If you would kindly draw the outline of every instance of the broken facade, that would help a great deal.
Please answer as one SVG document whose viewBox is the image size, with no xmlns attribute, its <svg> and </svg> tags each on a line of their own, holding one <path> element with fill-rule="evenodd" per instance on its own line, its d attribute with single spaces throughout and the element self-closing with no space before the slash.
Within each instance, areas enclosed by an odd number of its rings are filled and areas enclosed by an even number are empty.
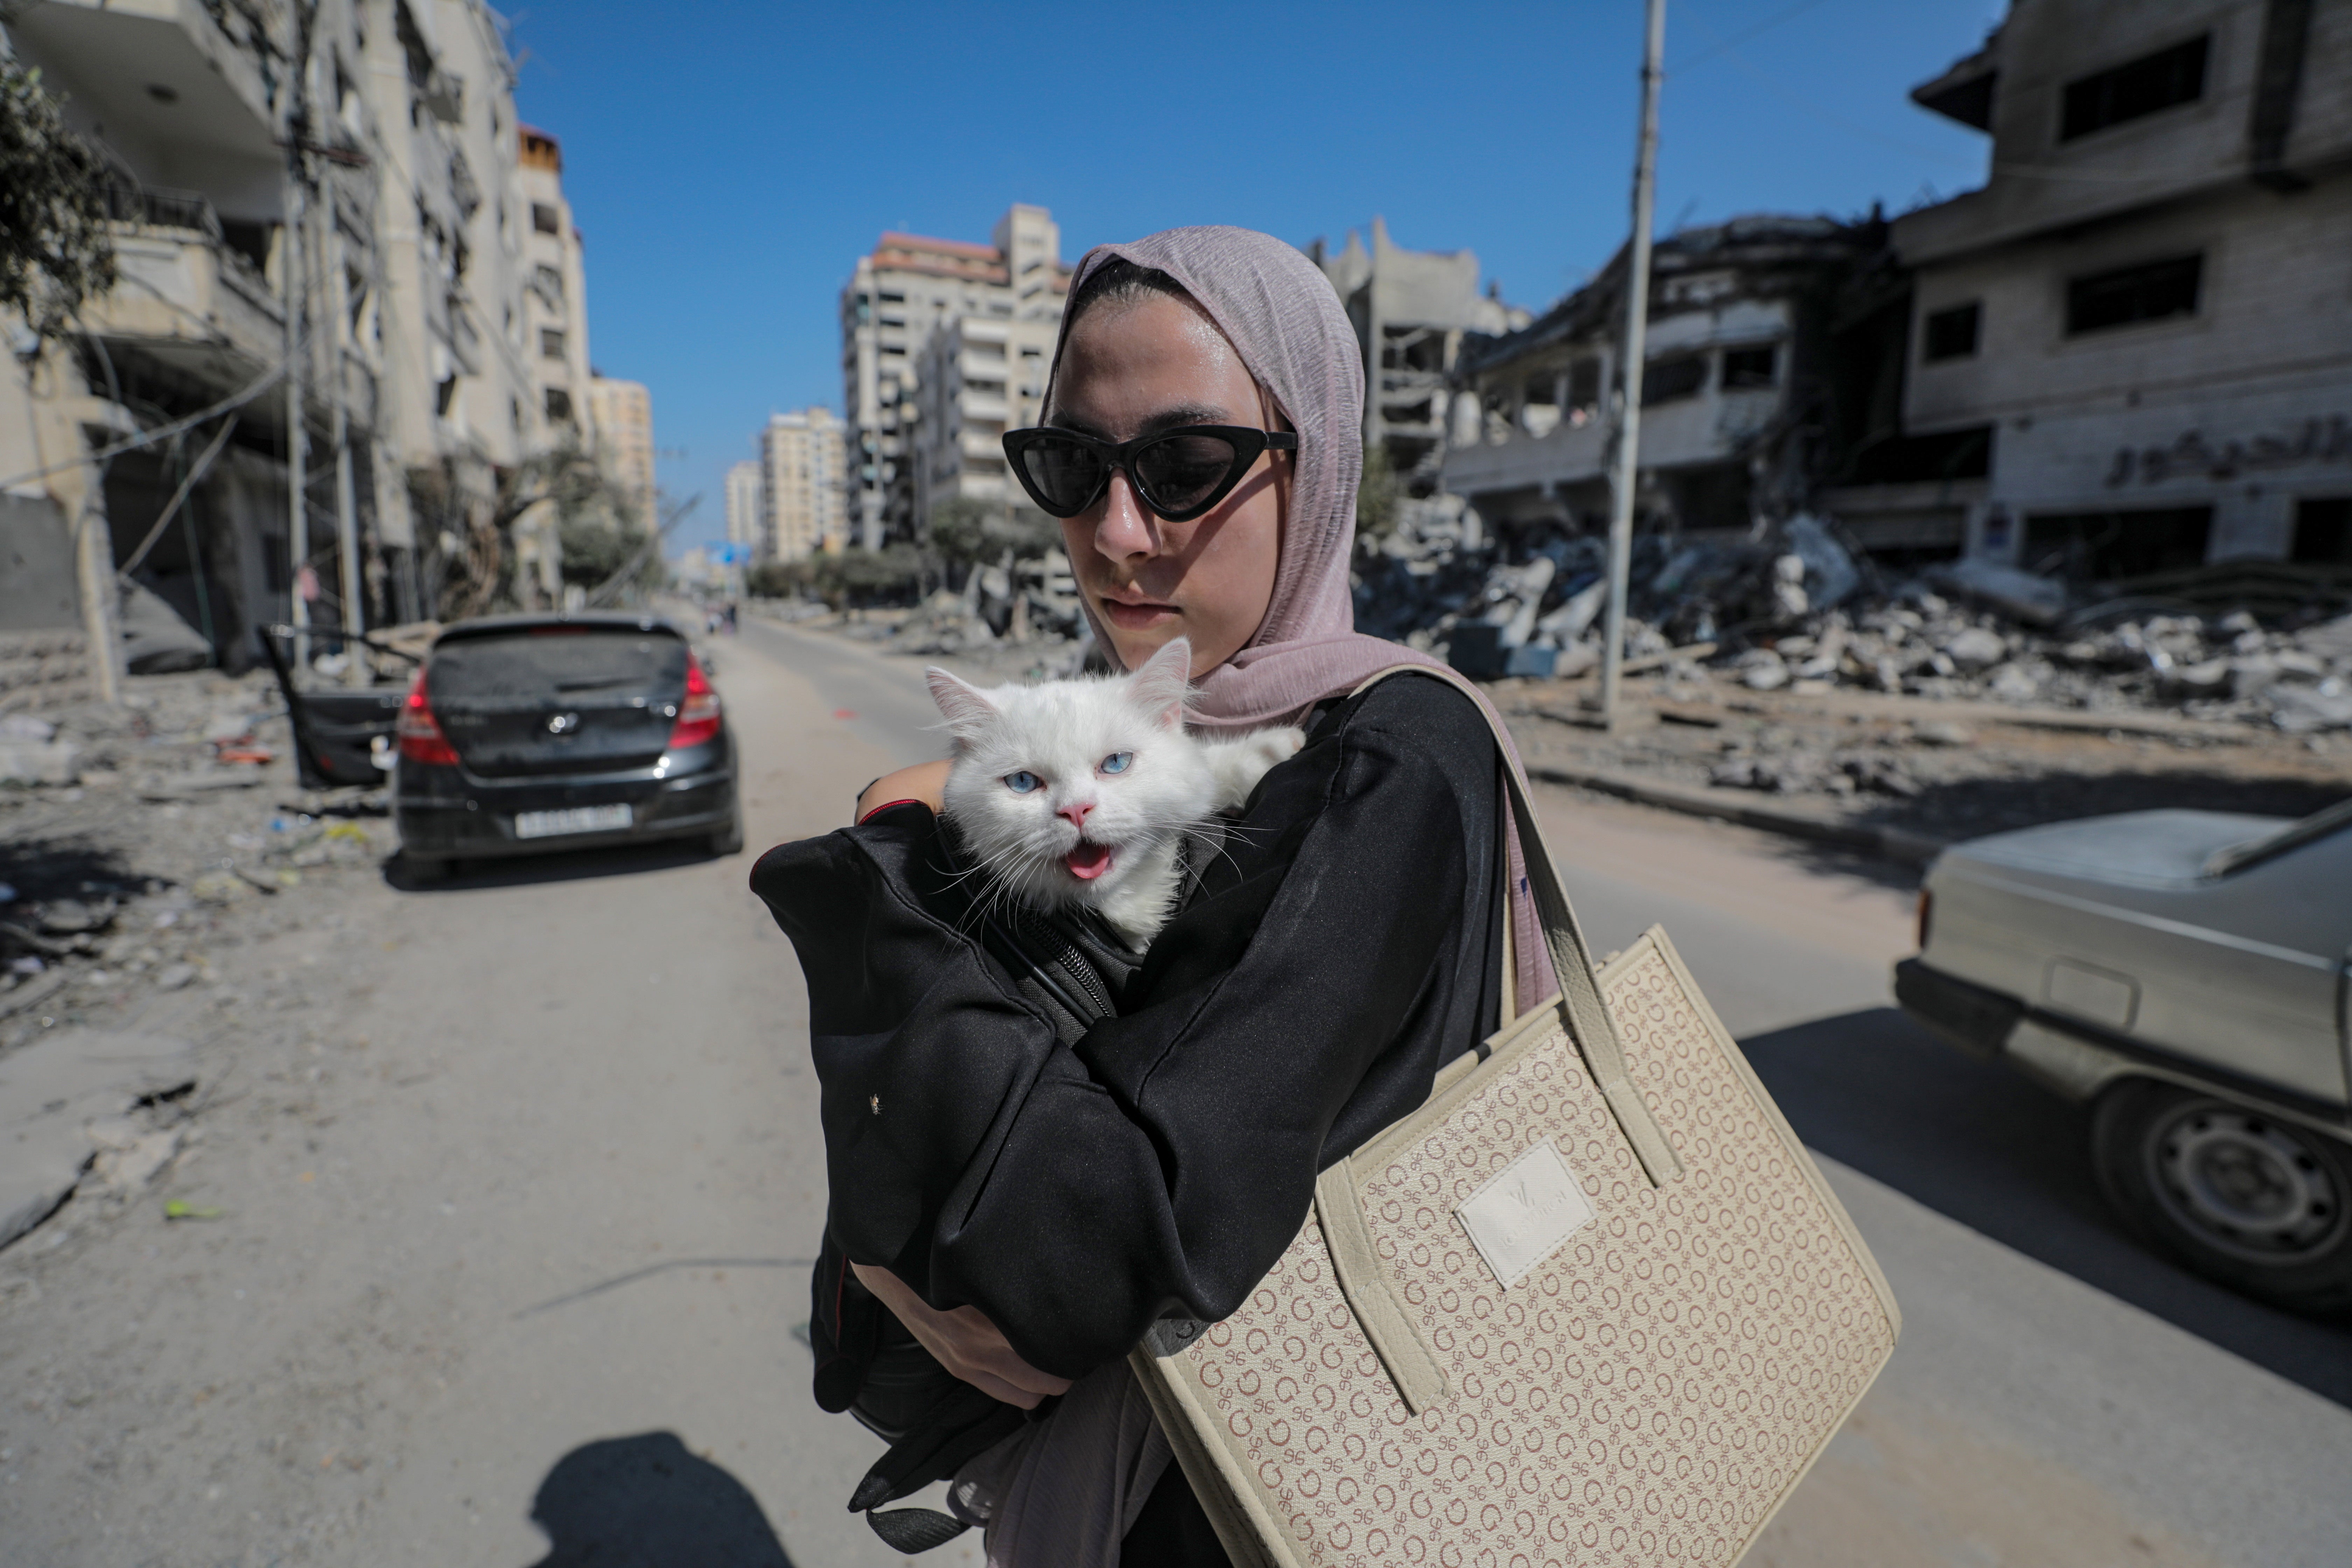
<svg viewBox="0 0 2352 1568">
<path fill-rule="evenodd" d="M 1480 293 L 1480 266 L 1474 251 L 1417 252 L 1391 243 L 1383 218 L 1373 217 L 1369 250 L 1352 229 L 1343 251 L 1328 256 L 1319 238 L 1307 251 L 1331 281 L 1355 329 L 1368 374 L 1363 437 L 1367 447 L 1380 446 L 1412 495 L 1426 496 L 1435 489 L 1445 449 L 1453 376 L 1465 342 L 1507 334 L 1528 324 L 1528 312 L 1502 303 L 1495 288 Z"/>
<path fill-rule="evenodd" d="M 2238 558 L 2352 567 L 2352 8 L 2293 0 L 2232 5 L 2215 0 L 2042 0 L 2014 7 L 1984 48 L 1914 91 L 1915 101 L 1991 136 L 1991 174 L 1983 188 L 1896 219 L 1893 244 L 1913 279 L 1896 347 L 1901 419 L 1824 504 L 1855 524 L 1934 511 L 1980 557 L 2085 585 Z"/>
<path fill-rule="evenodd" d="M 1842 364 L 1832 340 L 1840 303 L 1883 263 L 1885 225 L 1768 215 L 1682 232 L 1659 242 L 1654 251 L 1640 458 L 1639 527 L 1654 531 L 1744 533 L 1798 510 L 1816 479 L 1837 459 Z M 1520 331 L 1470 344 L 1458 365 L 1441 472 L 1444 489 L 1469 501 L 1491 530 L 1599 533 L 1607 526 L 1628 260 L 1622 248 L 1601 273 Z"/>
<path fill-rule="evenodd" d="M 48 0 L 8 10 L 6 37 L 118 176 L 108 194 L 121 283 L 84 308 L 76 334 L 43 343 L 18 333 L 19 374 L 1 379 L 0 468 L 8 477 L 8 542 L 50 575 L 70 569 L 76 626 L 59 626 L 58 583 L 0 600 L 7 648 L 74 641 L 77 678 L 0 691 L 0 704 L 113 689 L 126 621 L 183 622 L 181 658 L 241 669 L 256 658 L 255 627 L 280 621 L 359 628 L 436 615 L 442 587 L 486 569 L 512 600 L 552 605 L 562 589 L 552 516 L 522 518 L 501 535 L 489 512 L 501 470 L 566 438 L 593 441 L 582 404 L 558 405 L 585 365 L 575 237 L 561 202 L 551 138 L 539 165 L 525 157 L 499 23 L 478 0 L 331 0 L 312 9 L 263 0 L 199 6 L 156 0 Z M 561 360 L 546 353 L 548 330 L 564 334 Z M 558 233 L 549 236 L 537 208 L 553 206 Z M 33 668 L 10 657 L 0 681 Z"/>
</svg>

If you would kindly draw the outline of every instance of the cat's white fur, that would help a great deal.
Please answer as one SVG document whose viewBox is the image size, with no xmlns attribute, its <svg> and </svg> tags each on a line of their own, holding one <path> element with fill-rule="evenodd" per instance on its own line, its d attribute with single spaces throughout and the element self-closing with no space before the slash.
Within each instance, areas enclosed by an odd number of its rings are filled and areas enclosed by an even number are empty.
<svg viewBox="0 0 2352 1568">
<path fill-rule="evenodd" d="M 1215 815 L 1242 806 L 1266 771 L 1299 750 L 1305 736 L 1297 728 L 1265 729 L 1230 739 L 1204 739 L 1183 729 L 1191 657 L 1189 643 L 1180 637 L 1129 675 L 977 688 L 934 666 L 926 674 L 955 748 L 942 804 L 983 873 L 1007 895 L 1037 910 L 1091 906 L 1131 947 L 1141 951 L 1167 920 L 1178 891 L 1180 842 Z M 1024 794 L 1006 782 L 1025 773 L 1037 784 Z M 1129 757 L 1122 771 L 1105 772 L 1107 759 Z"/>
</svg>

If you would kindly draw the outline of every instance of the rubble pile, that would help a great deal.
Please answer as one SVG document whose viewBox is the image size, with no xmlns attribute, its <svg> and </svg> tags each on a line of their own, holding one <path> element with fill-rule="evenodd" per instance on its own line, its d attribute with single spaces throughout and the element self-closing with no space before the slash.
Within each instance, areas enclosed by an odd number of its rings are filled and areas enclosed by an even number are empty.
<svg viewBox="0 0 2352 1568">
<path fill-rule="evenodd" d="M 2166 710 L 2301 732 L 2352 728 L 2352 605 L 2320 590 L 2259 619 L 2250 609 L 2196 605 L 2184 581 L 2177 596 L 2124 598 L 2071 607 L 2063 584 L 1980 562 L 1950 563 L 1895 582 L 1839 541 L 1831 526 L 1801 514 L 1766 537 L 1730 541 L 1636 537 L 1629 574 L 1628 670 L 1653 670 L 1672 696 L 1696 697 L 1691 687 L 1726 683 L 1755 691 L 1824 692 L 1838 689 L 2086 710 Z M 1356 593 L 1359 627 L 1441 655 L 1473 678 L 1576 677 L 1599 664 L 1599 626 L 1607 594 L 1605 542 L 1586 534 L 1496 543 L 1456 497 L 1406 503 L 1393 530 L 1359 543 Z"/>
<path fill-rule="evenodd" d="M 0 718 L 0 1053 L 13 1050 L 63 1018 L 147 993 L 171 993 L 215 983 L 207 955 L 254 911 L 285 899 L 323 868 L 373 867 L 390 847 L 380 791 L 302 792 L 295 783 L 282 700 L 266 670 L 238 677 L 202 671 L 131 679 L 119 708 L 92 704 Z"/>
</svg>

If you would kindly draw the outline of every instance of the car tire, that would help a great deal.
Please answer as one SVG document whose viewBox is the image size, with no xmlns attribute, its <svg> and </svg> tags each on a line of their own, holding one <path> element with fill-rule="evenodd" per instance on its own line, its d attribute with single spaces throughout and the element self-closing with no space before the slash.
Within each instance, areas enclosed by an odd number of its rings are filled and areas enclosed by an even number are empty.
<svg viewBox="0 0 2352 1568">
<path fill-rule="evenodd" d="M 2105 1195 L 2136 1235 L 2209 1279 L 2291 1310 L 2326 1311 L 2352 1304 L 2352 1147 L 2312 1130 L 2215 1096 L 2144 1079 L 2131 1079 L 2109 1090 L 2097 1104 L 2091 1135 L 2095 1172 Z"/>
<path fill-rule="evenodd" d="M 421 856 L 404 848 L 400 858 L 402 871 L 406 880 L 413 885 L 424 886 L 439 884 L 447 880 L 454 871 L 455 862 L 446 858 Z"/>
<path fill-rule="evenodd" d="M 741 853 L 746 838 L 742 810 L 739 802 L 732 811 L 728 826 L 713 834 L 710 839 L 710 848 L 715 856 L 729 857 Z"/>
</svg>

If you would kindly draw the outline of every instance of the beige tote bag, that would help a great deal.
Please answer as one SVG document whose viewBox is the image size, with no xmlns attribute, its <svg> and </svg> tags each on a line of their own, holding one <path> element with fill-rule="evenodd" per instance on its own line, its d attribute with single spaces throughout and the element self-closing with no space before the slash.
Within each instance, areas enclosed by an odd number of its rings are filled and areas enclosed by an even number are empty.
<svg viewBox="0 0 2352 1568">
<path fill-rule="evenodd" d="M 1801 1479 L 1891 1355 L 1900 1324 L 1896 1304 L 1866 1245 L 1660 930 L 1654 928 L 1596 975 L 1520 778 L 1507 766 L 1510 804 L 1563 994 L 1513 1020 L 1440 1075 L 1428 1102 L 1324 1173 L 1302 1231 L 1238 1311 L 1218 1324 L 1160 1323 L 1131 1362 L 1184 1471 L 1238 1568 L 1339 1568 L 1339 1564 L 1727 1565 L 1736 1562 Z"/>
</svg>

